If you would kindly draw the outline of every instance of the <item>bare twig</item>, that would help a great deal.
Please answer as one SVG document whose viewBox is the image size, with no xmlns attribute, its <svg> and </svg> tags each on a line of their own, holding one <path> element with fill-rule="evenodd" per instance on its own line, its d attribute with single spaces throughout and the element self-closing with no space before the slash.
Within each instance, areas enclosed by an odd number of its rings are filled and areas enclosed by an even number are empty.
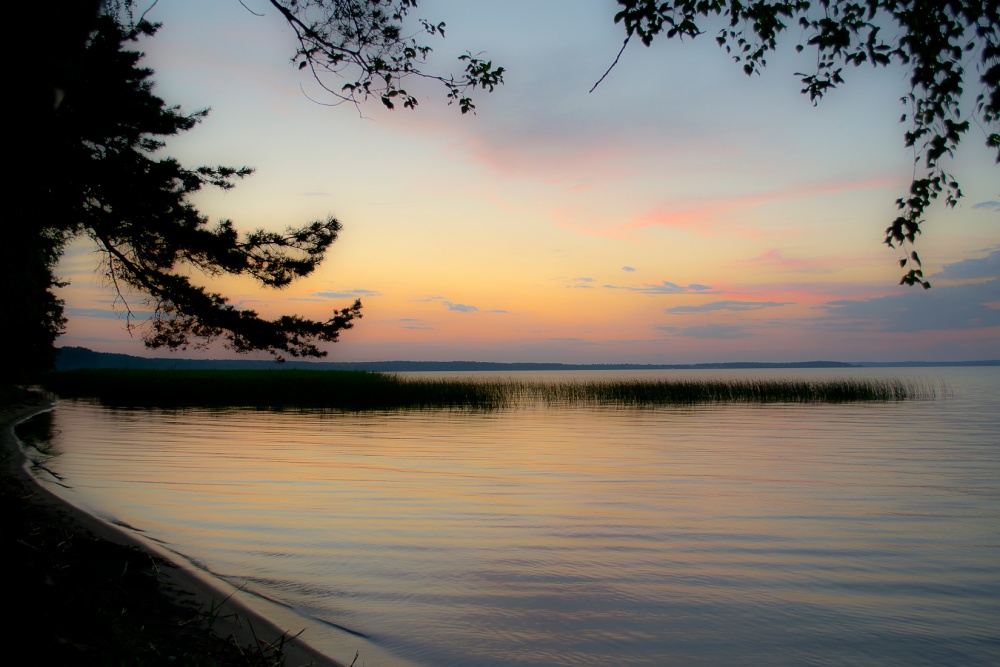
<svg viewBox="0 0 1000 667">
<path fill-rule="evenodd" d="M 255 16 L 262 17 L 264 16 L 264 14 L 255 12 L 251 9 L 245 4 L 244 0 L 239 0 L 240 3 L 247 11 Z"/>
<path fill-rule="evenodd" d="M 610 73 L 614 67 L 618 64 L 619 60 L 628 44 L 631 38 L 631 33 L 625 39 L 621 48 L 614 61 L 607 70 L 594 85 L 589 92 L 591 94 Z"/>
</svg>

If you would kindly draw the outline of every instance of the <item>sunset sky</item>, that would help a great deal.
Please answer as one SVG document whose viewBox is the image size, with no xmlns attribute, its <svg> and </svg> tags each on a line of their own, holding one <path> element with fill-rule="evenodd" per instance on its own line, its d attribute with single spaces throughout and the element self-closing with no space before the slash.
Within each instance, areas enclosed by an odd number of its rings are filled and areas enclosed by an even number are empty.
<svg viewBox="0 0 1000 667">
<path fill-rule="evenodd" d="M 413 17 L 447 22 L 447 39 L 426 38 L 435 49 L 427 69 L 454 72 L 453 56 L 482 51 L 507 69 L 506 84 L 491 95 L 476 93 L 477 115 L 462 116 L 433 85 L 406 83 L 421 101 L 416 110 L 385 111 L 376 99 L 361 108 L 317 104 L 332 101 L 288 61 L 296 49 L 290 29 L 264 0 L 244 0 L 259 18 L 233 0 L 159 0 L 147 17 L 164 24 L 158 35 L 142 44 L 164 100 L 190 111 L 210 105 L 212 113 L 201 126 L 169 143 L 167 153 L 188 164 L 254 165 L 256 174 L 229 193 L 205 192 L 195 201 L 213 221 L 230 217 L 239 228 L 283 228 L 334 215 L 345 225 L 342 234 L 318 272 L 282 291 L 261 290 L 248 280 L 221 280 L 216 286 L 235 303 L 269 316 L 293 313 L 321 319 L 361 297 L 365 317 L 329 349 L 329 360 L 445 360 L 672 363 L 723 361 L 882 360 L 963 360 L 1000 358 L 1000 171 L 975 124 L 952 167 L 966 196 L 955 210 L 935 203 L 917 245 L 933 289 L 899 287 L 898 253 L 880 242 L 913 173 L 913 154 L 903 146 L 900 97 L 908 91 L 906 72 L 897 68 L 848 70 L 846 85 L 813 108 L 794 73 L 810 69 L 810 56 L 792 50 L 800 34 L 793 29 L 762 77 L 747 78 L 714 42 L 712 33 L 693 41 L 632 44 L 600 88 L 587 93 L 617 55 L 625 32 L 612 22 L 616 3 L 606 0 L 474 2 L 423 0 Z M 58 344 L 133 354 L 153 354 L 125 330 L 121 306 L 101 283 L 91 246 L 78 241 L 59 265 L 70 324 Z M 145 305 L 137 294 L 128 303 L 139 314 Z M 218 347 L 209 356 L 232 356 Z"/>
</svg>

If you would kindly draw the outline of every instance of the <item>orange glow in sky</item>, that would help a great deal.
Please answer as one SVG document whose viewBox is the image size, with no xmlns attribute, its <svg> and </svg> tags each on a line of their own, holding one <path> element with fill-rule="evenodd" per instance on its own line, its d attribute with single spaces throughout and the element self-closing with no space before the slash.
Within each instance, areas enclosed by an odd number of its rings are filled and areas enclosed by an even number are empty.
<svg viewBox="0 0 1000 667">
<path fill-rule="evenodd" d="M 622 39 L 607 3 L 551 2 L 466 3 L 442 0 L 420 2 L 420 15 L 448 22 L 448 38 L 436 44 L 431 66 L 445 69 L 459 52 L 484 50 L 508 71 L 505 85 L 492 95 L 476 94 L 477 115 L 463 117 L 433 88 L 415 85 L 421 103 L 414 111 L 322 106 L 320 93 L 287 62 L 294 49 L 291 33 L 265 2 L 248 1 L 258 18 L 235 2 L 210 3 L 180 0 L 153 6 L 147 18 L 164 23 L 158 35 L 143 44 L 163 99 L 191 111 L 209 105 L 214 111 L 200 127 L 168 143 L 167 152 L 187 164 L 254 165 L 258 172 L 233 191 L 202 193 L 196 202 L 210 219 L 232 218 L 239 228 L 282 228 L 336 215 L 345 229 L 317 273 L 278 293 L 238 280 L 218 284 L 234 303 L 272 315 L 295 313 L 319 319 L 361 297 L 365 317 L 330 350 L 329 360 L 445 360 L 681 363 L 714 361 L 889 360 L 962 360 L 1000 357 L 1000 178 L 983 138 L 971 132 L 952 168 L 966 195 L 958 207 L 933 206 L 917 246 L 934 288 L 926 292 L 898 286 L 898 256 L 880 242 L 912 175 L 912 156 L 904 147 L 898 100 L 906 91 L 902 70 L 850 70 L 845 84 L 814 109 L 800 93 L 793 44 L 775 54 L 763 76 L 747 79 L 709 39 L 631 47 L 595 93 L 587 93 L 616 55 Z M 151 354 L 123 328 L 121 303 L 95 279 L 92 251 L 83 242 L 70 247 L 59 274 L 73 282 L 62 291 L 71 323 L 59 344 L 133 354 Z M 142 297 L 131 297 L 128 305 L 142 318 Z M 569 16 L 572 29 L 554 31 Z"/>
</svg>

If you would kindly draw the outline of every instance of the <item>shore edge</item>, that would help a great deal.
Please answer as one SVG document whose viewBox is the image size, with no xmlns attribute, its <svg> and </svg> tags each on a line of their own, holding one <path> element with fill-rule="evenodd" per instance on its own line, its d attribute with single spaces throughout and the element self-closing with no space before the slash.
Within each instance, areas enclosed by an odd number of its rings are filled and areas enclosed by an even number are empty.
<svg viewBox="0 0 1000 667">
<path fill-rule="evenodd" d="M 16 500 L 30 505 L 33 531 L 41 531 L 44 523 L 49 530 L 72 533 L 79 539 L 93 539 L 99 550 L 116 547 L 142 553 L 153 566 L 158 584 L 152 594 L 160 597 L 156 604 L 144 604 L 145 612 L 155 614 L 154 609 L 172 607 L 187 610 L 191 618 L 200 617 L 200 622 L 180 625 L 174 639 L 166 629 L 165 644 L 182 643 L 192 639 L 192 633 L 202 633 L 194 643 L 205 646 L 219 644 L 211 658 L 221 664 L 239 664 L 239 655 L 244 654 L 243 664 L 266 664 L 259 655 L 254 663 L 245 659 L 244 649 L 271 644 L 280 645 L 282 664 L 290 666 L 345 667 L 341 663 L 314 650 L 303 636 L 291 639 L 300 629 L 283 630 L 239 600 L 240 591 L 226 591 L 221 583 L 211 582 L 205 574 L 192 571 L 180 565 L 166 553 L 138 537 L 103 521 L 66 502 L 45 487 L 27 470 L 25 454 L 15 433 L 17 424 L 54 407 L 55 402 L 37 395 L 36 400 L 15 405 L 0 406 L 0 424 L 4 462 L 3 476 L 10 479 L 5 485 L 21 485 L 26 491 L 15 490 Z M 74 643 L 60 627 L 45 627 L 59 618 L 55 613 L 47 618 L 32 618 L 25 621 L 40 640 L 50 633 L 56 644 L 30 647 L 39 658 L 48 650 L 72 650 Z M 49 598 L 41 610 L 62 609 L 67 599 L 78 599 L 67 587 L 101 584 L 93 581 L 83 582 L 71 575 L 61 577 L 58 584 L 36 592 L 40 596 Z M 74 610 L 81 624 L 106 614 L 108 609 Z M 88 572 L 87 563 L 74 562 L 74 556 L 68 556 L 69 562 L 58 565 L 60 569 Z M 155 618 L 150 624 L 171 628 L 177 619 Z M 222 654 L 234 648 L 236 663 L 227 663 Z M 16 575 L 18 566 L 16 552 L 12 566 Z M 175 645 L 168 648 L 175 653 L 185 647 Z M 18 537 L 18 545 L 34 548 Z M 149 582 L 138 582 L 136 586 L 149 587 Z M 43 576 L 47 584 L 53 577 Z M 24 599 L 15 602 L 31 605 Z M 98 637 L 93 640 L 99 644 L 103 638 Z"/>
</svg>

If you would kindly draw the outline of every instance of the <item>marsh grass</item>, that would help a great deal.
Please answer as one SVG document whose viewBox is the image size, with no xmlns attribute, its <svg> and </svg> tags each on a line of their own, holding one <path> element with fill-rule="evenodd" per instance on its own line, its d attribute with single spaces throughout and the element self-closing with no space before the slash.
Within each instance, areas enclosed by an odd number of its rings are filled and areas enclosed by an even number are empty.
<svg viewBox="0 0 1000 667">
<path fill-rule="evenodd" d="M 353 371 L 310 371 L 306 370 L 226 371 L 77 370 L 50 374 L 44 382 L 46 388 L 65 398 L 94 398 L 106 405 L 126 407 L 179 407 L 324 408 L 354 410 L 415 409 L 428 408 L 495 410 L 542 404 L 577 404 L 634 407 L 720 403 L 830 403 L 868 401 L 880 402 L 935 398 L 935 389 L 924 383 L 894 379 L 845 378 L 822 380 L 775 379 L 618 379 L 545 382 L 537 380 L 499 379 L 406 378 L 393 374 Z"/>
<path fill-rule="evenodd" d="M 548 401 L 636 406 L 679 404 L 684 405 L 714 403 L 831 403 L 865 401 L 879 402 L 935 398 L 935 392 L 932 386 L 895 379 L 851 379 L 807 380 L 746 378 L 742 379 L 631 380 L 626 379 L 560 383 L 542 388 L 538 397 Z"/>
</svg>

